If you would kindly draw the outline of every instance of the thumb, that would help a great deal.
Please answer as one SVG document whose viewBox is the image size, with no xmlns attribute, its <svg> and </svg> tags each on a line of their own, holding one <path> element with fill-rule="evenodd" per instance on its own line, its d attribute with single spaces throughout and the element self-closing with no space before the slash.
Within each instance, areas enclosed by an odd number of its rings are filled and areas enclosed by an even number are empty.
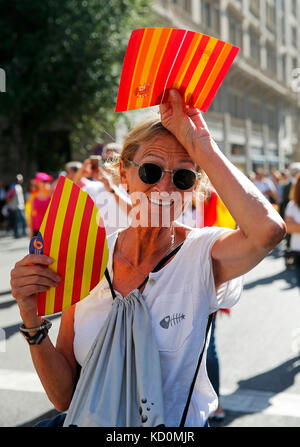
<svg viewBox="0 0 300 447">
<path fill-rule="evenodd" d="M 173 112 L 177 114 L 178 113 L 182 114 L 184 105 L 183 99 L 179 91 L 175 89 L 171 89 L 169 92 L 169 96 L 173 107 Z"/>
</svg>

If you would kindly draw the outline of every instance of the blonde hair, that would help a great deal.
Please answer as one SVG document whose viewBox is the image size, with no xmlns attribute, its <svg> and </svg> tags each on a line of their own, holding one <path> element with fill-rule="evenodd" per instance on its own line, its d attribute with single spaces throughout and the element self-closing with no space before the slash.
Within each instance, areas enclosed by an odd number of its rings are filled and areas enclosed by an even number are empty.
<svg viewBox="0 0 300 447">
<path fill-rule="evenodd" d="M 118 159 L 111 163 L 109 168 L 114 171 L 119 170 L 121 160 L 125 168 L 129 167 L 131 165 L 127 161 L 132 161 L 137 151 L 142 143 L 150 140 L 158 136 L 165 135 L 175 137 L 170 131 L 163 126 L 159 118 L 149 117 L 149 118 L 137 124 L 126 136 L 124 140 L 123 147 L 119 156 Z M 198 166 L 197 166 L 196 170 L 201 173 L 201 178 L 198 183 L 196 190 L 206 196 L 209 189 L 209 181 L 204 171 Z"/>
</svg>

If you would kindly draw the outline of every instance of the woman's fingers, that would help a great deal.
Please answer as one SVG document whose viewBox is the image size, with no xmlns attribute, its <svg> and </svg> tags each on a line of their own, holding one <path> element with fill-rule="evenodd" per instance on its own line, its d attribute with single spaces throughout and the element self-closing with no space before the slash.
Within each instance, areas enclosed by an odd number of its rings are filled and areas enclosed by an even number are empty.
<svg viewBox="0 0 300 447">
<path fill-rule="evenodd" d="M 178 91 L 174 89 L 170 91 L 170 97 L 172 102 L 173 108 L 173 112 L 179 116 L 184 114 L 189 117 L 197 129 L 201 134 L 201 136 L 207 136 L 210 134 L 206 123 L 200 111 L 193 107 L 186 106 L 181 95 Z"/>
<path fill-rule="evenodd" d="M 11 277 L 12 279 L 17 278 L 35 275 L 48 278 L 53 280 L 54 281 L 59 281 L 60 279 L 59 275 L 49 268 L 43 266 L 37 265 L 30 265 L 28 266 L 18 266 L 13 269 L 11 273 Z"/>
<path fill-rule="evenodd" d="M 53 259 L 45 255 L 41 254 L 29 254 L 15 264 L 15 267 L 19 266 L 23 266 L 35 264 L 48 265 L 52 264 L 54 261 Z"/>
<path fill-rule="evenodd" d="M 57 287 L 58 283 L 60 282 L 51 278 L 38 275 L 29 275 L 31 276 L 27 276 L 17 277 L 13 279 L 13 284 L 14 288 L 18 288 L 23 287 L 30 285 L 40 285 L 48 287 Z"/>
<path fill-rule="evenodd" d="M 23 301 L 26 297 L 30 297 L 40 292 L 46 291 L 51 287 L 56 287 L 61 279 L 58 274 L 48 267 L 54 262 L 50 257 L 39 254 L 31 254 L 26 256 L 21 260 L 17 262 L 14 268 L 11 272 L 11 279 L 12 295 L 18 300 Z"/>
<path fill-rule="evenodd" d="M 49 289 L 49 287 L 41 285 L 27 285 L 29 286 L 24 286 L 17 288 L 13 289 L 12 293 L 13 297 L 17 300 L 20 300 L 22 307 L 24 307 L 23 303 L 25 298 L 26 302 L 32 297 L 32 298 L 36 298 L 36 294 L 38 293 L 45 292 Z"/>
</svg>

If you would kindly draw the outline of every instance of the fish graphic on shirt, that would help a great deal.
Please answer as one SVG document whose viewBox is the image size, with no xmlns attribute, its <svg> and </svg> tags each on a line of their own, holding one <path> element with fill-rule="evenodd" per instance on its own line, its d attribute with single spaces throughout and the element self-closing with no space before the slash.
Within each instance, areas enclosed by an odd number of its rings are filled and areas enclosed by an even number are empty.
<svg viewBox="0 0 300 447">
<path fill-rule="evenodd" d="M 160 326 L 165 329 L 168 329 L 171 325 L 171 327 L 178 324 L 184 320 L 185 319 L 185 315 L 182 313 L 174 313 L 176 314 L 168 315 L 161 320 L 160 322 Z"/>
</svg>

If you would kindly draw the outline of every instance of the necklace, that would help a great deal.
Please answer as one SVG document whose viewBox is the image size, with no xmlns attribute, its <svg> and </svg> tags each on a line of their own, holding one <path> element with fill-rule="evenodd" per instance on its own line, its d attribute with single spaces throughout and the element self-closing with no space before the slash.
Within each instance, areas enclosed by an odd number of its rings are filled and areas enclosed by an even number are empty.
<svg viewBox="0 0 300 447">
<path fill-rule="evenodd" d="M 130 262 L 128 258 L 123 255 L 122 250 L 124 239 L 124 234 L 123 237 L 120 243 L 119 254 L 120 257 L 132 268 L 145 279 L 149 276 L 147 275 L 146 275 L 139 270 Z M 171 240 L 170 249 L 172 248 L 175 243 L 175 235 L 174 226 L 173 224 L 172 229 Z M 166 249 L 164 248 L 165 249 L 161 251 L 163 251 Z"/>
</svg>

